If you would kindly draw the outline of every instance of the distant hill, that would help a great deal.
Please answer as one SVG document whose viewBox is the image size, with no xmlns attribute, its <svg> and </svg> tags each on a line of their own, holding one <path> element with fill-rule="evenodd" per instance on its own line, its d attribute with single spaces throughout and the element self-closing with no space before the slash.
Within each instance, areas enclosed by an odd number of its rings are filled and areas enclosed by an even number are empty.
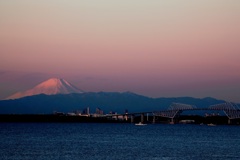
<svg viewBox="0 0 240 160">
<path fill-rule="evenodd" d="M 224 103 L 226 101 L 214 99 L 209 97 L 201 99 L 197 98 L 188 97 L 166 98 L 151 98 L 140 95 L 130 92 L 125 92 L 121 93 L 117 92 L 87 92 L 83 93 L 61 94 L 52 95 L 48 95 L 42 94 L 25 97 L 13 100 L 4 100 L 0 101 L 0 114 L 50 114 L 55 111 L 68 113 L 67 112 L 77 111 L 76 110 L 80 111 L 87 107 L 90 107 L 90 112 L 94 113 L 97 107 L 103 109 L 104 113 L 108 113 L 111 111 L 123 113 L 126 108 L 129 112 L 154 111 L 163 110 L 168 108 L 172 102 L 194 105 L 200 108 L 203 107 L 207 107 L 214 104 Z"/>
</svg>

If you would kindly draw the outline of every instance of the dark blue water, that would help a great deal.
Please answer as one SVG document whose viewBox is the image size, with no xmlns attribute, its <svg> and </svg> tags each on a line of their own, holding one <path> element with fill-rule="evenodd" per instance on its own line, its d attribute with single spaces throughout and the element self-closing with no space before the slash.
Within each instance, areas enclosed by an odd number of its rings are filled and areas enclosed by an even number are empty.
<svg viewBox="0 0 240 160">
<path fill-rule="evenodd" d="M 215 126 L 215 127 L 195 125 L 167 125 L 159 124 L 143 126 L 136 126 L 133 124 L 107 124 L 79 123 L 0 123 L 0 159 L 7 159 L 11 160 L 20 159 L 45 159 L 88 159 L 92 160 L 103 159 L 142 159 L 165 160 L 179 159 L 190 160 L 212 159 L 216 160 L 221 159 L 223 160 L 230 159 L 240 160 L 240 126 Z"/>
</svg>

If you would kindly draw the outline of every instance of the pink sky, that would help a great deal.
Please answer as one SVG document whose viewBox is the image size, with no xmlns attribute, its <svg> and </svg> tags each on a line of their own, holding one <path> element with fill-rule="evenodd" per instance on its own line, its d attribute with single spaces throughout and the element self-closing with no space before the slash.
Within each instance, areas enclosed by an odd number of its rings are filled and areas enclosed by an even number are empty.
<svg viewBox="0 0 240 160">
<path fill-rule="evenodd" d="M 240 1 L 234 0 L 229 1 L 223 0 L 203 0 L 199 1 L 185 0 L 160 1 L 156 0 L 147 1 L 139 0 L 126 0 L 116 1 L 108 0 L 78 1 L 52 0 L 33 1 L 29 0 L 11 1 L 0 1 L 0 71 L 13 71 L 1 73 L 0 98 L 11 92 L 15 92 L 13 88 L 9 89 L 6 84 L 19 83 L 27 89 L 31 87 L 23 78 L 20 83 L 13 80 L 9 81 L 7 77 L 13 73 L 19 72 L 26 77 L 35 73 L 45 73 L 43 77 L 37 80 L 30 76 L 36 84 L 45 78 L 50 78 L 56 75 L 66 79 L 87 91 L 131 91 L 153 97 L 189 96 L 198 97 L 210 96 L 227 100 L 240 102 Z"/>
</svg>

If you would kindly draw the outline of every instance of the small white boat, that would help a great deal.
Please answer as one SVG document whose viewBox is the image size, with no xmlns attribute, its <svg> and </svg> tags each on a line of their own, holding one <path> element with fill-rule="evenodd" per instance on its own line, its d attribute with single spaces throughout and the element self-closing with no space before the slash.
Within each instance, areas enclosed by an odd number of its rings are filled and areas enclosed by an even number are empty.
<svg viewBox="0 0 240 160">
<path fill-rule="evenodd" d="M 141 122 L 138 123 L 137 123 L 134 125 L 143 126 L 148 125 Z"/>
</svg>

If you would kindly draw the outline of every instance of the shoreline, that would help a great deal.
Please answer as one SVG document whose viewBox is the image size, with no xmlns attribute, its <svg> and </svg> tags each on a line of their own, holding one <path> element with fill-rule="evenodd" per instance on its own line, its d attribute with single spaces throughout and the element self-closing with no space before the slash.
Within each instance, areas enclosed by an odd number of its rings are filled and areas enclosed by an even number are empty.
<svg viewBox="0 0 240 160">
<path fill-rule="evenodd" d="M 135 117 L 134 122 L 131 122 L 131 120 L 118 119 L 118 120 L 107 117 L 103 117 L 83 116 L 73 116 L 67 115 L 45 114 L 0 114 L 0 123 L 9 122 L 17 123 L 20 122 L 34 122 L 39 123 L 37 122 L 49 123 L 53 122 L 60 123 L 137 123 L 141 121 L 141 117 Z M 225 116 L 220 116 L 204 117 L 196 115 L 194 116 L 189 116 L 183 115 L 178 118 L 175 122 L 175 124 L 206 124 L 227 125 L 239 125 L 240 123 L 240 119 L 238 119 L 232 120 L 232 124 L 228 124 L 228 118 Z M 169 119 L 165 118 L 159 117 L 158 118 L 155 122 L 155 123 L 159 123 L 163 124 L 170 123 Z M 148 117 L 144 117 L 144 123 L 153 123 L 152 118 L 152 117 L 146 118 Z"/>
</svg>

